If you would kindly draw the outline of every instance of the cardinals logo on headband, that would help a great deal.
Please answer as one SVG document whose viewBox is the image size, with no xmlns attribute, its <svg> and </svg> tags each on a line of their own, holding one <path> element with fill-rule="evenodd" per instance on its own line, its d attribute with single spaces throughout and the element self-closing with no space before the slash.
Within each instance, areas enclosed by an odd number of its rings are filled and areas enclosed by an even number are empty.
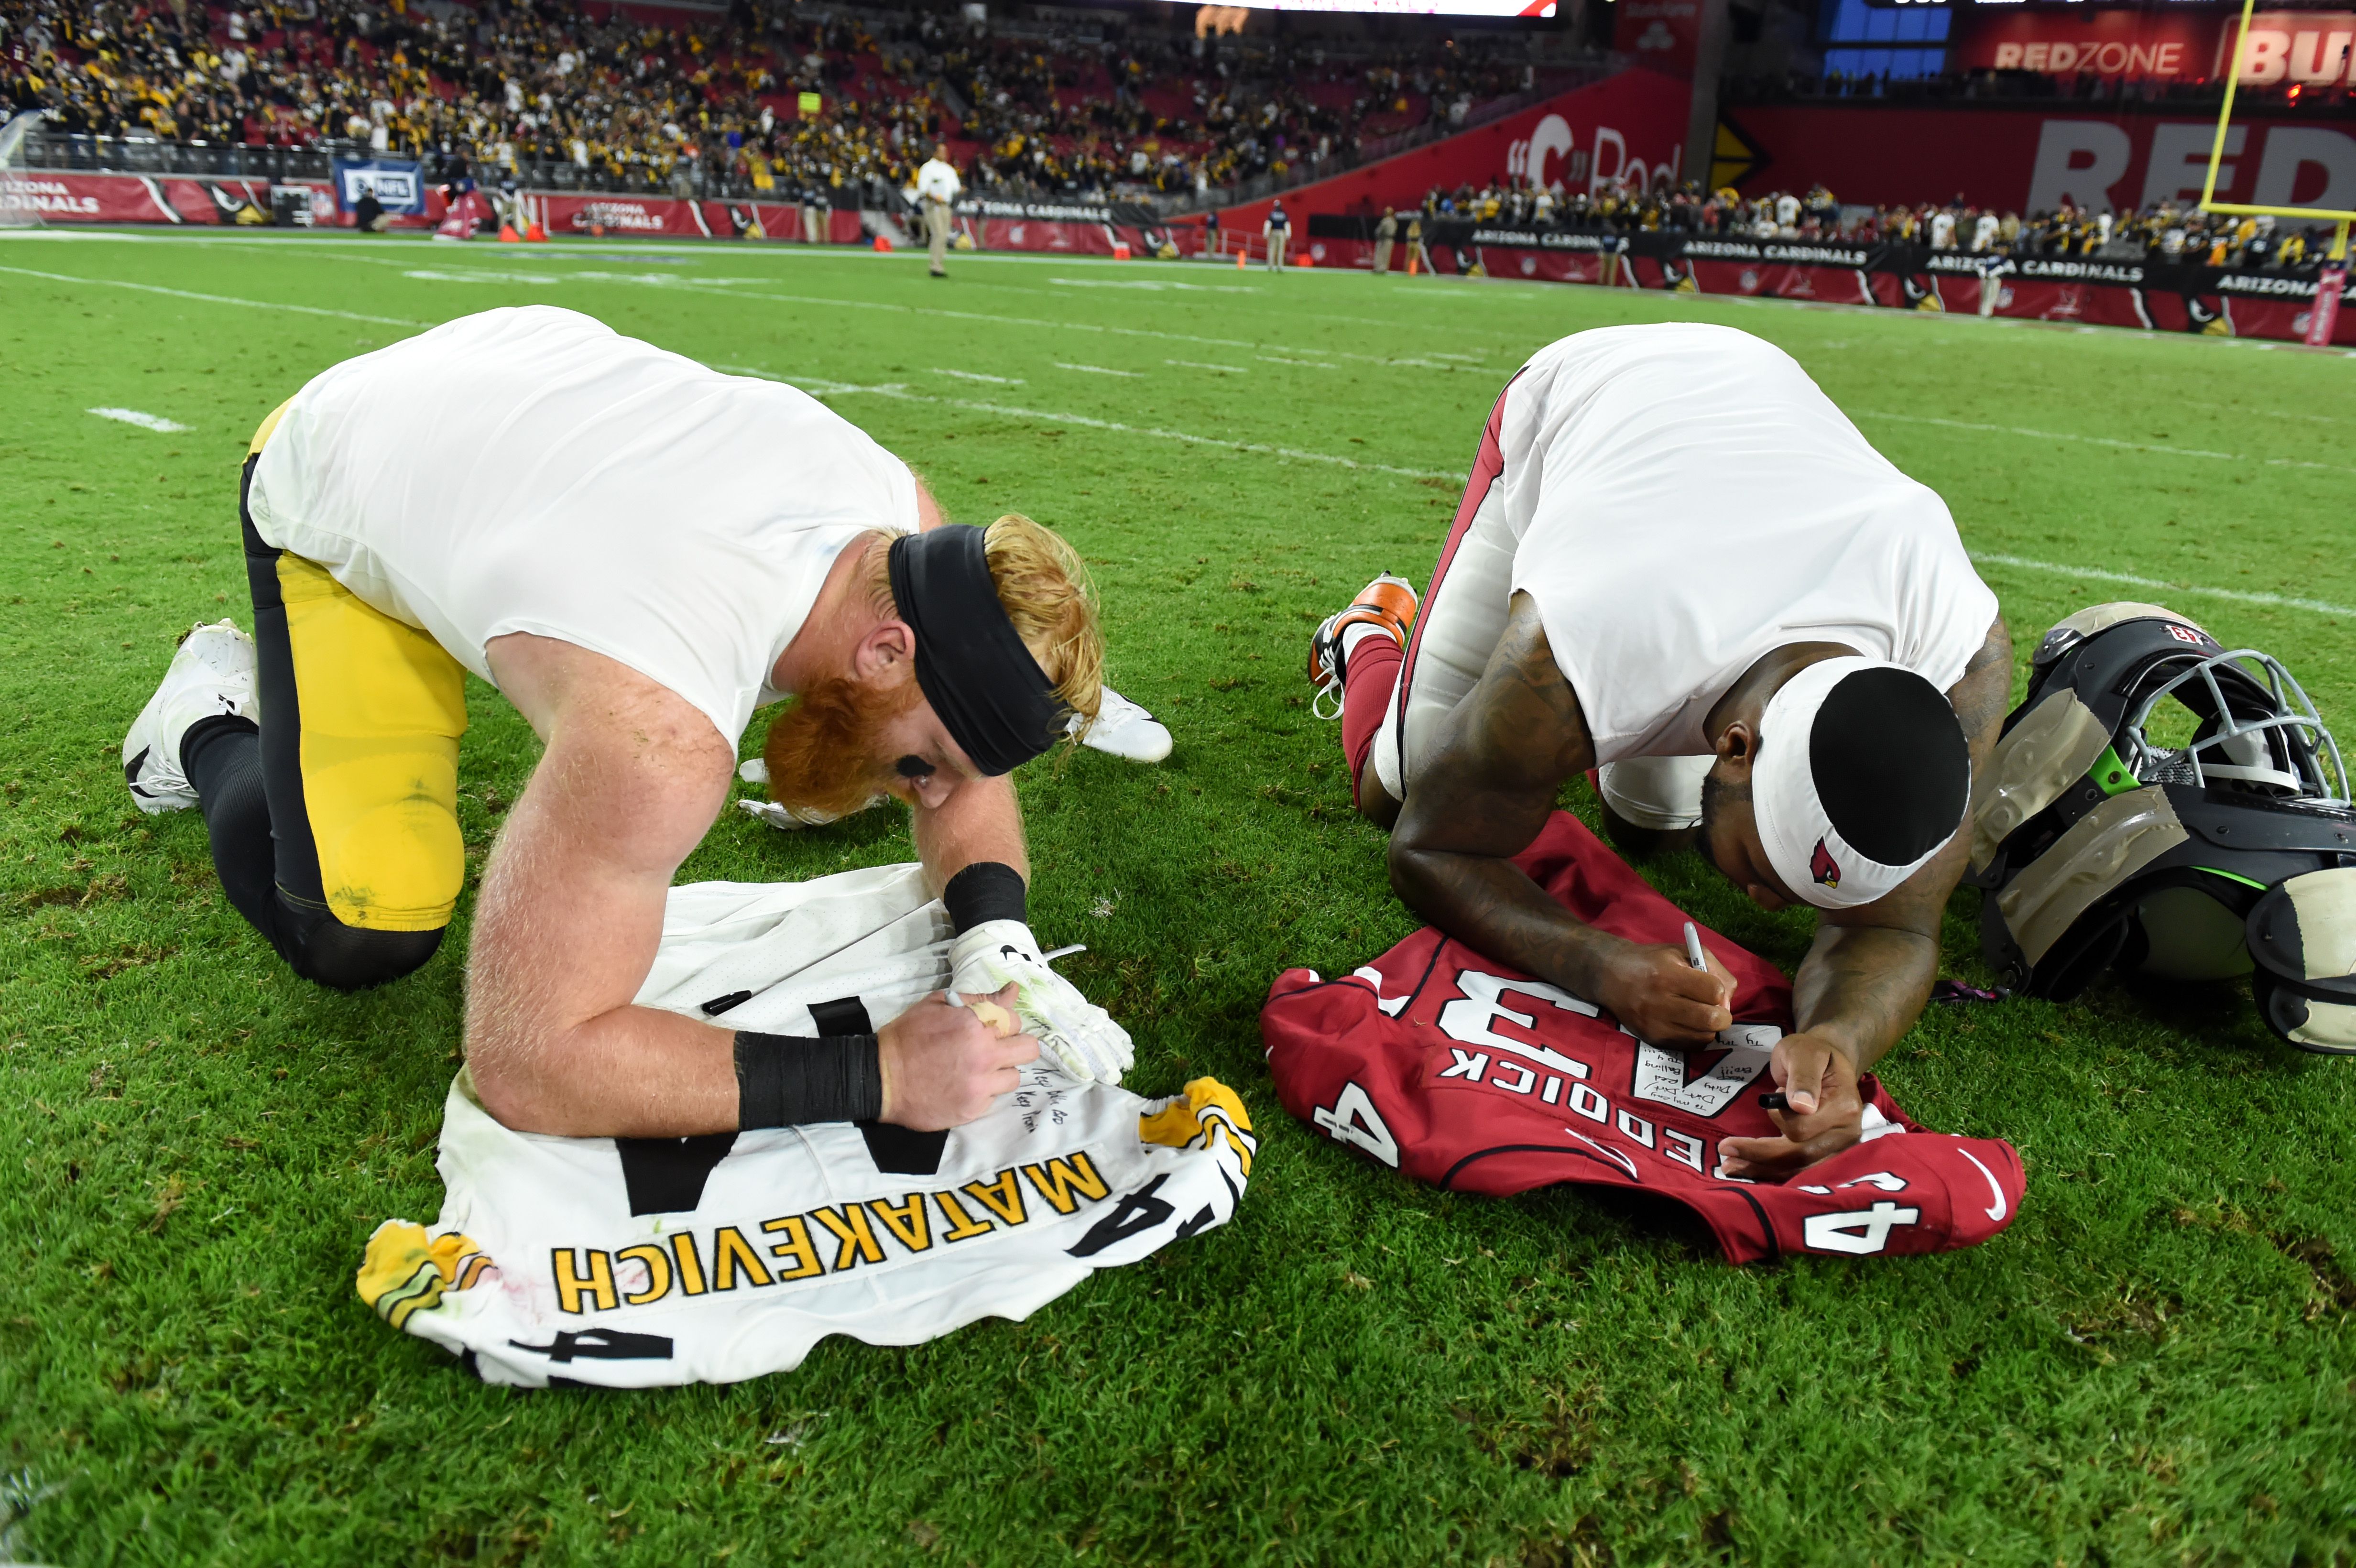
<svg viewBox="0 0 2356 1568">
<path fill-rule="evenodd" d="M 1837 889 L 1840 880 L 1840 869 L 1829 852 L 1824 839 L 1820 837 L 1815 846 L 1810 863 L 1811 876 L 1815 883 Z"/>
</svg>

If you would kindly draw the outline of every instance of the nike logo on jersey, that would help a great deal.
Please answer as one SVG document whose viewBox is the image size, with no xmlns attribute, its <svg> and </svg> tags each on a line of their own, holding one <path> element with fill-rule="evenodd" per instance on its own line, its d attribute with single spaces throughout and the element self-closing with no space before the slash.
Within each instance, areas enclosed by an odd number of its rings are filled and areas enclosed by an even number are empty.
<svg viewBox="0 0 2356 1568">
<path fill-rule="evenodd" d="M 2008 1211 L 2007 1201 L 2001 1187 L 1991 1171 L 1966 1149 L 1958 1148 L 1959 1152 L 1977 1168 L 1988 1183 L 1995 1202 L 1985 1212 L 1991 1221 L 2002 1221 Z"/>
</svg>

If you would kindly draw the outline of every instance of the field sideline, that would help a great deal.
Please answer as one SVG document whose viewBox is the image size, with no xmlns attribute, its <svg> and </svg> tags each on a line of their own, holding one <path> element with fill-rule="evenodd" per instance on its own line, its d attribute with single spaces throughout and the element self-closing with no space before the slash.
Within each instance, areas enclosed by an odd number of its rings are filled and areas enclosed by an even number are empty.
<svg viewBox="0 0 2356 1568">
<path fill-rule="evenodd" d="M 2233 992 L 2108 985 L 2068 1008 L 2025 1002 L 1929 1015 L 1884 1063 L 1893 1095 L 1928 1126 L 2013 1140 L 2029 1172 L 2019 1221 L 1984 1249 L 1914 1260 L 1729 1267 L 1681 1212 L 1558 1191 L 1498 1202 L 1411 1187 L 1281 1113 L 1261 1061 L 1257 1009 L 1282 967 L 1347 971 L 1414 929 L 1385 881 L 1379 837 L 1349 813 L 1336 730 L 1310 717 L 1300 663 L 1310 627 L 1379 569 L 1424 579 L 1496 390 L 1535 347 L 1584 326 L 1678 318 L 1740 325 L 1787 347 L 1893 461 L 1944 495 L 2026 657 L 2049 624 L 2102 598 L 2152 598 L 2285 662 L 2356 743 L 2356 560 L 2344 546 L 2356 432 L 2352 357 L 2179 336 L 1550 285 L 959 255 L 937 283 L 916 257 L 627 242 L 519 247 L 274 236 L 80 233 L 0 239 L 0 1563 L 1250 1562 L 2356 1563 L 2356 1201 L 2345 1175 L 2356 1068 L 2280 1045 Z M 465 920 L 420 975 L 354 997 L 294 981 L 220 897 L 198 816 L 140 817 L 121 785 L 120 738 L 192 620 L 250 616 L 236 539 L 237 464 L 260 417 L 323 367 L 471 310 L 562 304 L 720 368 L 802 384 L 914 464 L 959 521 L 1024 510 L 1076 541 L 1104 590 L 1113 683 L 1171 724 L 1178 752 L 1158 770 L 1086 752 L 1024 771 L 1041 939 L 1089 946 L 1063 967 L 1134 1031 L 1140 1093 L 1209 1072 L 1242 1094 L 1264 1142 L 1237 1223 L 1098 1277 L 1023 1325 L 992 1321 L 908 1351 L 830 1340 L 794 1375 L 648 1395 L 501 1392 L 373 1317 L 351 1288 L 364 1238 L 385 1217 L 433 1220 L 441 1094 L 456 1065 Z M 680 876 L 780 880 L 911 857 L 904 813 L 788 837 L 730 812 Z M 536 755 L 529 728 L 477 683 L 462 761 L 461 818 L 477 862 Z M 1810 920 L 1760 914 L 1687 856 L 1644 868 L 1697 915 L 1790 967 Z M 1944 973 L 1982 979 L 1969 891 L 1950 910 Z"/>
</svg>

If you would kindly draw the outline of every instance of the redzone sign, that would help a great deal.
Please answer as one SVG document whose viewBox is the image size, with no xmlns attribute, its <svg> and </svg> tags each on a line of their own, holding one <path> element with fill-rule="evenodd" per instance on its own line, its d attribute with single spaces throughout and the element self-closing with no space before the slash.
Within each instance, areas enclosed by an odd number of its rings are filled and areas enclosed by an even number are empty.
<svg viewBox="0 0 2356 1568">
<path fill-rule="evenodd" d="M 2216 76 L 2222 56 L 2220 20 L 2215 16 L 2143 11 L 2099 11 L 2089 14 L 2035 11 L 1987 16 L 1966 14 L 1956 17 L 1951 52 L 1951 69 L 2024 70 L 2063 75 L 2091 74 L 2106 79 L 2203 81 Z"/>
<path fill-rule="evenodd" d="M 1998 44 L 1994 52 L 1995 69 L 2055 73 L 2089 72 L 2103 76 L 2175 77 L 2184 73 L 2187 47 L 2178 40 L 2147 44 L 2117 40 L 2083 42 L 2063 39 Z"/>
</svg>

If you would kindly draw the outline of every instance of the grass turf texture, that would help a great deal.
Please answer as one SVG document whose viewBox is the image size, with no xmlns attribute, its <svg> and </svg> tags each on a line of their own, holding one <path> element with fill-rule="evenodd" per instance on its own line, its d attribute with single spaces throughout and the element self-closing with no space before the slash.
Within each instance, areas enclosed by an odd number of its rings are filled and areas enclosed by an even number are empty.
<svg viewBox="0 0 2356 1568">
<path fill-rule="evenodd" d="M 2018 1222 L 1982 1250 L 1904 1261 L 1801 1260 L 1735 1271 L 1681 1213 L 1563 1189 L 1498 1202 L 1412 1187 L 1282 1115 L 1263 1068 L 1255 1016 L 1280 968 L 1349 969 L 1414 927 L 1386 885 L 1379 837 L 1348 812 L 1335 729 L 1310 718 L 1299 667 L 1309 628 L 1379 568 L 1425 576 L 1492 399 L 1527 351 L 1581 326 L 1684 317 L 1739 325 L 1788 347 L 1896 462 L 1944 494 L 1975 551 L 2194 585 L 2160 593 L 2021 565 L 1987 564 L 2023 659 L 2055 618 L 2094 599 L 2149 595 L 2287 660 L 2329 717 L 2356 732 L 2345 522 L 2356 364 L 2216 342 L 1557 287 L 962 257 L 940 283 L 911 261 L 756 250 L 147 238 L 0 245 L 0 288 L 9 413 L 0 427 L 0 688 L 14 721 L 0 749 L 0 1449 L 17 1553 L 56 1563 L 1152 1561 L 2350 1562 L 2356 1524 L 2356 1212 L 2343 1169 L 2356 1064 L 2303 1056 L 2265 1035 L 2241 996 L 2107 986 L 2069 1008 L 2028 1002 L 1927 1015 L 1884 1064 L 1894 1093 L 1930 1126 L 2014 1140 L 2030 1174 Z M 191 620 L 249 616 L 234 525 L 238 461 L 260 416 L 321 368 L 460 313 L 530 300 L 563 304 L 707 362 L 835 383 L 831 404 L 912 461 L 965 520 L 1022 508 L 1076 540 L 1105 592 L 1114 683 L 1168 720 L 1179 749 L 1157 770 L 1087 753 L 1023 770 L 1043 940 L 1090 945 L 1067 969 L 1136 1033 L 1141 1093 L 1212 1072 L 1242 1093 L 1266 1141 L 1237 1223 L 1092 1281 L 1022 1325 L 992 1321 L 908 1351 L 830 1340 L 794 1375 L 635 1396 L 501 1392 L 369 1315 L 351 1289 L 363 1239 L 387 1215 L 432 1220 L 441 1094 L 456 1065 L 466 918 L 417 976 L 350 997 L 293 980 L 220 897 L 198 815 L 141 818 L 122 787 L 117 744 Z M 728 812 L 680 877 L 788 880 L 910 856 L 904 816 L 787 837 Z M 533 764 L 534 740 L 494 692 L 473 688 L 460 812 L 477 861 Z M 1646 868 L 1696 913 L 1790 966 L 1810 918 L 1759 914 L 1688 858 Z M 1945 972 L 1980 978 L 1970 892 L 1950 912 Z M 89 413 L 132 407 L 191 427 L 161 434 Z"/>
</svg>

